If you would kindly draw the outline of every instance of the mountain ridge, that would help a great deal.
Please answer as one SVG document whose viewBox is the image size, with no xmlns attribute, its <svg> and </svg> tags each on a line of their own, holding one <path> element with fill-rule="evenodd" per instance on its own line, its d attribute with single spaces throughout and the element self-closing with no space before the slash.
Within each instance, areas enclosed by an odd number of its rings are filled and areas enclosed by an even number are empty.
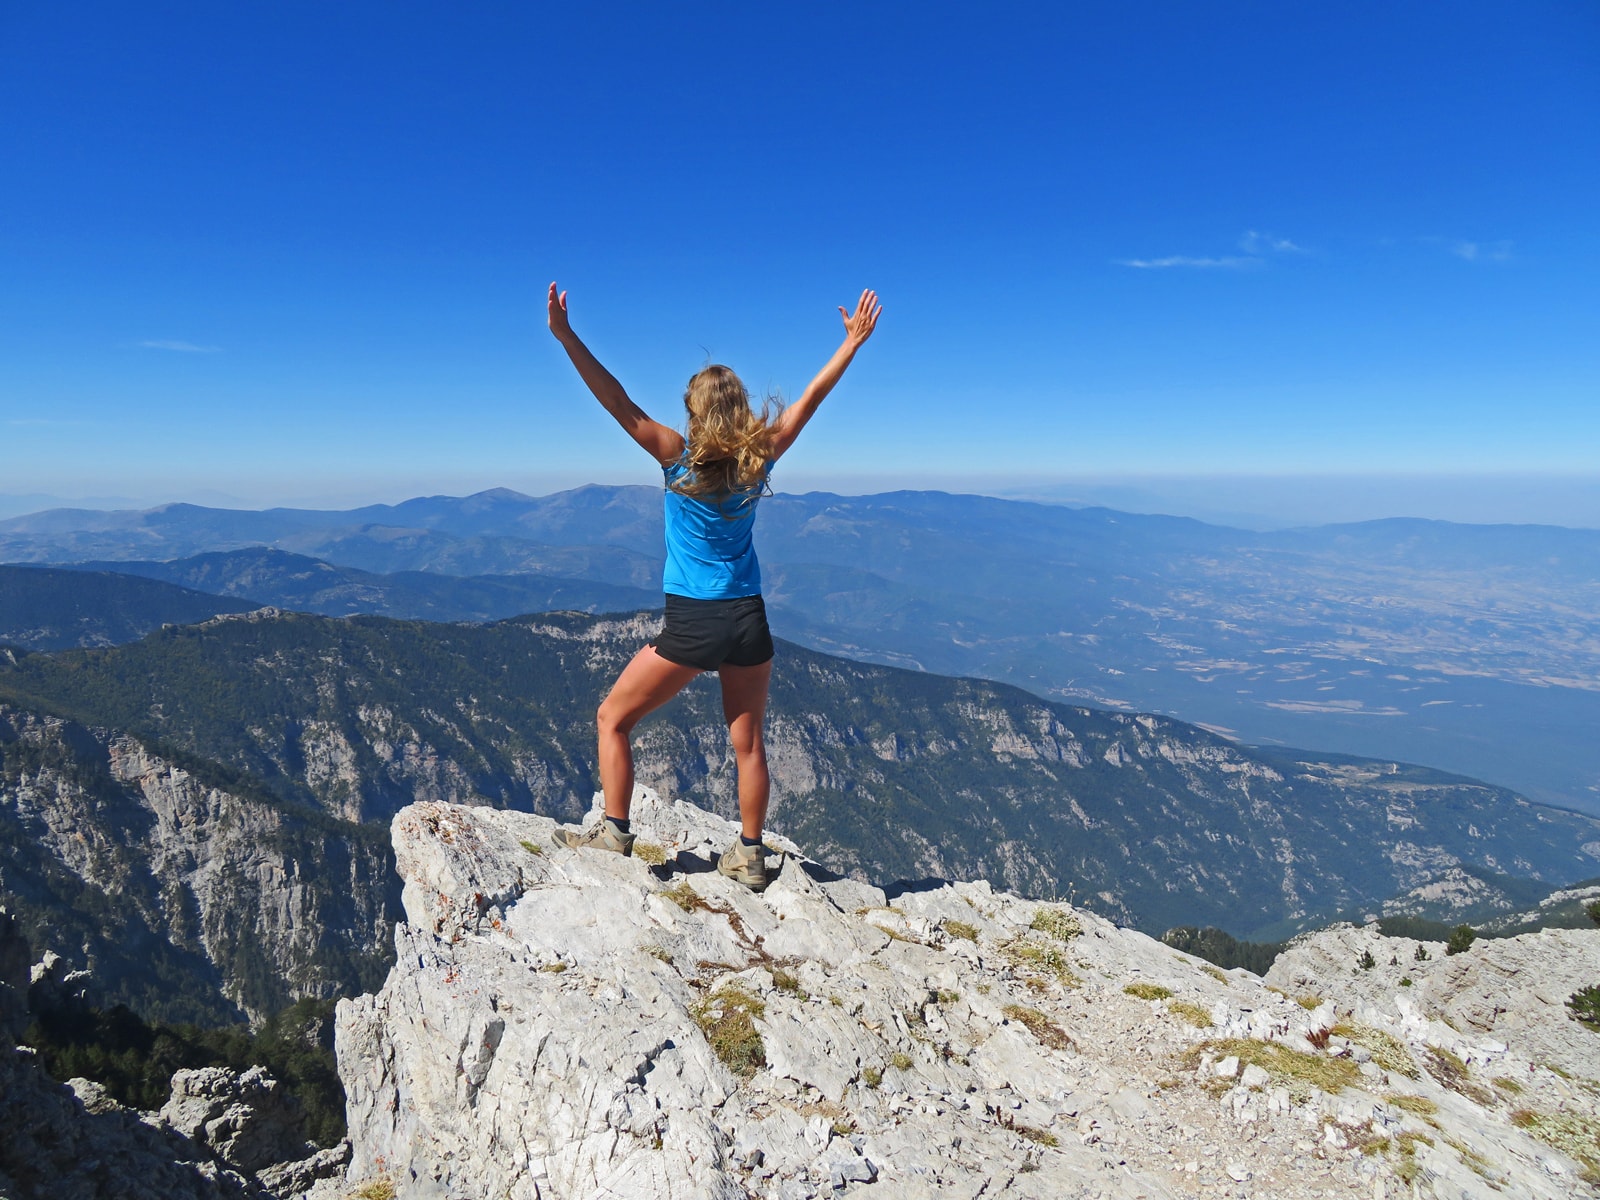
<svg viewBox="0 0 1600 1200">
<path fill-rule="evenodd" d="M 264 610 L 161 631 L 118 649 L 23 655 L 0 663 L 0 886 L 31 895 L 52 945 L 83 945 L 128 879 L 152 880 L 135 905 L 145 935 L 204 960 L 205 989 L 255 1012 L 274 1011 L 303 995 L 328 996 L 381 968 L 395 911 L 386 851 L 374 836 L 403 805 L 420 801 L 475 804 L 577 820 L 594 789 L 591 714 L 618 667 L 654 629 L 654 618 L 544 614 L 491 625 L 440 625 L 367 617 L 334 619 Z M 1061 895 L 1156 934 L 1173 925 L 1213 925 L 1246 935 L 1385 900 L 1466 862 L 1559 884 L 1595 875 L 1600 821 L 1543 807 L 1486 784 L 1461 785 L 1393 764 L 1307 761 L 1290 770 L 1205 731 L 1165 718 L 1056 705 L 1006 685 L 861 664 L 782 644 L 770 707 L 771 827 L 806 843 L 837 870 L 873 881 L 988 877 L 1031 895 Z M 640 780 L 728 817 L 736 810 L 733 770 L 714 682 L 703 679 L 635 732 Z M 268 949 L 262 962 L 233 962 L 241 929 Z M 260 930 L 256 911 L 285 913 Z"/>
<path fill-rule="evenodd" d="M 874 497 L 778 493 L 764 502 L 759 539 L 770 606 L 782 630 L 814 648 L 950 674 L 983 676 L 1017 684 L 1048 698 L 1168 714 L 1226 730 L 1241 739 L 1432 763 L 1551 802 L 1600 813 L 1600 746 L 1583 732 L 1600 722 L 1600 532 L 1539 526 L 1487 527 L 1404 519 L 1260 534 L 1196 521 L 930 492 L 897 492 Z M 533 572 L 654 591 L 661 563 L 659 492 L 651 487 L 590 488 L 544 497 L 425 498 L 346 513 L 298 510 L 283 518 L 191 507 L 148 519 L 123 513 L 110 533 L 25 534 L 30 518 L 0 523 L 0 557 L 55 560 L 172 558 L 259 542 L 368 571 L 424 570 L 461 576 Z"/>
</svg>

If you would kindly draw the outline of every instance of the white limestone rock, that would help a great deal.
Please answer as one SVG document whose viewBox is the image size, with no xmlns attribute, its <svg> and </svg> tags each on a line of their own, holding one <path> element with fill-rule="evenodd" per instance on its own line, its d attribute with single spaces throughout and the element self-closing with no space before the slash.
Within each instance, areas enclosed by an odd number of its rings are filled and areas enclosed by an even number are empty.
<svg viewBox="0 0 1600 1200">
<path fill-rule="evenodd" d="M 336 1042 L 353 1146 L 347 1188 L 387 1179 L 402 1200 L 797 1197 L 1175 1197 L 1241 1186 L 1272 1197 L 1406 1195 L 1413 1176 L 1421 1195 L 1515 1195 L 1554 1200 L 1582 1192 L 1581 1165 L 1511 1122 L 1515 1103 L 1489 1072 L 1507 1070 L 1557 1084 L 1537 1099 L 1594 1121 L 1595 1097 L 1576 1080 L 1567 1083 L 1508 1044 L 1533 1037 L 1501 1012 L 1492 1031 L 1452 1028 L 1422 1012 L 1376 1007 L 1381 994 L 1351 993 L 1291 971 L 1284 996 L 1246 972 L 1223 973 L 1092 914 L 959 883 L 889 894 L 835 878 L 786 844 L 770 860 L 778 876 L 759 897 L 714 873 L 713 861 L 737 830 L 708 813 L 640 791 L 632 813 L 639 843 L 662 847 L 665 864 L 555 847 L 552 821 L 527 814 L 422 802 L 401 811 L 392 825 L 408 920 L 396 929 L 397 963 L 381 992 L 339 1005 Z M 1278 1069 L 1240 1039 L 1270 1042 L 1311 1057 L 1334 1020 L 1355 1020 L 1342 1052 L 1366 1057 L 1356 1083 L 1331 1096 Z M 741 1073 L 721 1057 L 742 1035 L 702 1023 L 742 1009 L 761 1043 Z M 1445 1048 L 1468 1066 L 1460 1080 L 1398 1069 L 1393 1045 L 1419 1063 Z M 1123 988 L 1154 983 L 1214 1022 L 1207 1030 Z M 1290 998 L 1309 991 L 1328 1000 L 1312 1012 Z M 1488 977 L 1452 969 L 1485 994 Z"/>
</svg>

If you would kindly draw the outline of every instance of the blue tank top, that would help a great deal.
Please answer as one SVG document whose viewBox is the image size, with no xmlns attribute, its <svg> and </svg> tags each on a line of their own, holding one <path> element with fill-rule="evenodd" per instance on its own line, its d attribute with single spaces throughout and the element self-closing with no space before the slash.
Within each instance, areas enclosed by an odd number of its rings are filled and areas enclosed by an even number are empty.
<svg viewBox="0 0 1600 1200">
<path fill-rule="evenodd" d="M 725 599 L 760 595 L 761 589 L 760 569 L 753 542 L 754 516 L 761 489 L 714 498 L 689 497 L 677 492 L 670 486 L 691 471 L 685 458 L 664 466 L 666 557 L 663 584 L 665 593 L 696 599 Z M 767 464 L 762 483 L 770 476 L 772 463 Z"/>
</svg>

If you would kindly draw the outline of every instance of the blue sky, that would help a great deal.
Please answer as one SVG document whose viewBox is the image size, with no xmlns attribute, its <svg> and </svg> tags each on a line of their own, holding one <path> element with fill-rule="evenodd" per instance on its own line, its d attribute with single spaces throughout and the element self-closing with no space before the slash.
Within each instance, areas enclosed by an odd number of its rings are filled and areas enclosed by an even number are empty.
<svg viewBox="0 0 1600 1200">
<path fill-rule="evenodd" d="M 652 465 L 606 421 L 543 329 L 542 291 L 552 277 L 571 289 L 574 325 L 649 411 L 674 420 L 684 379 L 708 357 L 734 365 L 754 388 L 796 394 L 838 341 L 837 306 L 873 285 L 887 309 L 878 335 L 783 467 L 788 487 L 1088 487 L 1125 477 L 1555 477 L 1600 478 L 1600 5 L 1585 3 L 879 5 L 301 3 L 0 5 L 0 493 L 332 502 L 506 485 L 537 492 L 584 481 L 650 481 Z"/>
</svg>

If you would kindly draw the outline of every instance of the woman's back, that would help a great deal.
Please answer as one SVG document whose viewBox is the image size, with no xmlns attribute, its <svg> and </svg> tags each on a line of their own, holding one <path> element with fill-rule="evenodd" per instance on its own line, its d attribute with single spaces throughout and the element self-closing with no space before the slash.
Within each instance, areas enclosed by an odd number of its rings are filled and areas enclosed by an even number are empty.
<svg viewBox="0 0 1600 1200">
<path fill-rule="evenodd" d="M 768 462 L 759 485 L 744 491 L 705 496 L 686 494 L 678 488 L 693 472 L 685 458 L 664 467 L 665 495 L 666 563 L 663 578 L 663 592 L 698 599 L 724 599 L 758 595 L 761 591 L 760 569 L 753 541 L 755 510 L 772 465 Z"/>
</svg>

